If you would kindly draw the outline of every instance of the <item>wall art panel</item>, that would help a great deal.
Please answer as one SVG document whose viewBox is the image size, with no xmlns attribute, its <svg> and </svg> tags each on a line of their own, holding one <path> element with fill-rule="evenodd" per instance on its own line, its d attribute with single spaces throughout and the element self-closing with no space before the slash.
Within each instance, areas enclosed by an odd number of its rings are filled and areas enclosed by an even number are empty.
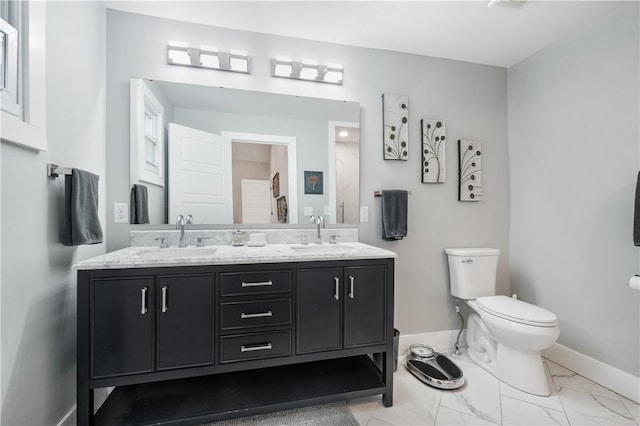
<svg viewBox="0 0 640 426">
<path fill-rule="evenodd" d="M 482 197 L 481 154 L 482 156 L 482 143 L 478 141 L 462 139 L 458 141 L 459 149 L 459 180 L 460 184 L 459 189 L 459 201 L 480 201 Z"/>
<path fill-rule="evenodd" d="M 445 122 L 441 120 L 421 119 L 422 137 L 422 183 L 441 183 L 446 181 L 446 159 L 445 154 L 446 150 L 445 143 L 446 137 Z"/>
<path fill-rule="evenodd" d="M 383 146 L 384 152 L 382 157 L 386 160 L 400 160 L 407 161 L 409 152 L 408 149 L 408 97 L 401 95 L 385 93 L 382 95 L 383 101 Z"/>
</svg>

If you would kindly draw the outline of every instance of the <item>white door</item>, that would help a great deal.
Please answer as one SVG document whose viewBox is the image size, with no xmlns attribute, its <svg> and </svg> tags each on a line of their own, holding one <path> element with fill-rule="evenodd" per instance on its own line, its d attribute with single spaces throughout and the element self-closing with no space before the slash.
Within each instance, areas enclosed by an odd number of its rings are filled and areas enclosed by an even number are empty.
<svg viewBox="0 0 640 426">
<path fill-rule="evenodd" d="M 241 179 L 242 221 L 243 224 L 268 224 L 272 222 L 271 213 L 271 198 L 270 181 L 263 180 Z"/>
<path fill-rule="evenodd" d="M 169 220 L 171 224 L 180 213 L 184 216 L 191 214 L 194 218 L 195 223 L 216 224 L 229 224 L 233 223 L 231 142 L 228 138 L 183 126 L 173 123 L 169 123 L 169 145 L 168 178 Z"/>
</svg>

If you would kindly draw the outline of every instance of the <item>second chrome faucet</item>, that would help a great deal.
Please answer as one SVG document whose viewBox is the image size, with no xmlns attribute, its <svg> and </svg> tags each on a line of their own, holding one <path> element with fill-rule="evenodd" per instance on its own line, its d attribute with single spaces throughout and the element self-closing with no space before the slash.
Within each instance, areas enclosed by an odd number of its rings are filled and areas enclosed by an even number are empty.
<svg viewBox="0 0 640 426">
<path fill-rule="evenodd" d="M 313 224 L 316 224 L 317 228 L 317 234 L 315 244 L 322 244 L 321 233 L 320 228 L 321 230 L 321 225 L 324 229 L 326 227 L 324 219 L 325 218 L 321 215 L 316 216 L 318 217 L 314 217 L 313 214 L 310 218 L 309 222 Z"/>
<path fill-rule="evenodd" d="M 181 214 L 176 217 L 176 229 L 180 231 L 180 238 L 178 247 L 181 248 L 187 247 L 187 243 L 185 233 L 185 224 L 193 224 L 193 218 L 191 214 L 188 214 L 186 218 Z"/>
</svg>

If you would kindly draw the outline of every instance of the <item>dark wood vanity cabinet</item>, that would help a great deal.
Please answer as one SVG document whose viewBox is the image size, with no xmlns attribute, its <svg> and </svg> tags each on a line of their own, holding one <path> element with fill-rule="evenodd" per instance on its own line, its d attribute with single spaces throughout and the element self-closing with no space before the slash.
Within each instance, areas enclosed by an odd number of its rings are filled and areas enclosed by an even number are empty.
<svg viewBox="0 0 640 426">
<path fill-rule="evenodd" d="M 97 378 L 149 372 L 154 371 L 154 351 L 155 311 L 153 301 L 154 287 L 154 277 L 145 276 L 141 277 L 106 278 L 93 280 L 90 285 L 91 297 L 91 378 Z"/>
<path fill-rule="evenodd" d="M 197 266 L 78 271 L 78 424 L 194 424 L 349 398 L 382 394 L 384 405 L 392 405 L 393 339 L 393 259 L 304 262 L 243 265 Z M 93 393 L 96 388 L 117 386 L 97 413 L 93 414 Z M 382 370 L 371 359 L 374 353 L 382 354 Z M 263 391 L 256 397 L 256 385 Z"/>
<path fill-rule="evenodd" d="M 297 354 L 335 350 L 366 345 L 384 344 L 386 337 L 385 329 L 386 307 L 386 279 L 384 266 L 357 266 L 342 268 L 327 268 L 299 269 L 297 277 Z"/>
<path fill-rule="evenodd" d="M 161 275 L 157 277 L 155 296 L 156 304 L 156 370 L 161 370 L 209 365 L 213 364 L 214 342 L 214 300 L 213 296 L 214 286 L 214 278 L 212 274 L 206 275 L 183 275 L 165 276 Z"/>
</svg>

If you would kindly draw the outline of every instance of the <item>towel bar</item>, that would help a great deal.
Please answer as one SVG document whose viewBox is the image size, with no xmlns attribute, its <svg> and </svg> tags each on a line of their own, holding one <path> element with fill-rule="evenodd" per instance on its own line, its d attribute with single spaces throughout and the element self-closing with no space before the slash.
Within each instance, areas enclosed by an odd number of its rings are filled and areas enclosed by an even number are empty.
<svg viewBox="0 0 640 426">
<path fill-rule="evenodd" d="M 59 167 L 57 164 L 49 163 L 47 165 L 47 176 L 55 178 L 59 177 L 59 175 L 69 175 L 73 172 L 71 168 L 67 168 Z"/>
<path fill-rule="evenodd" d="M 380 190 L 375 190 L 373 191 L 374 197 L 380 197 L 382 195 L 382 191 Z M 412 193 L 411 191 L 407 191 L 409 195 L 412 195 Z"/>
<path fill-rule="evenodd" d="M 61 167 L 56 164 L 52 163 L 48 163 L 47 166 L 47 176 L 54 178 L 54 179 L 59 177 L 61 175 L 71 175 L 72 173 L 72 168 L 65 167 Z"/>
</svg>

